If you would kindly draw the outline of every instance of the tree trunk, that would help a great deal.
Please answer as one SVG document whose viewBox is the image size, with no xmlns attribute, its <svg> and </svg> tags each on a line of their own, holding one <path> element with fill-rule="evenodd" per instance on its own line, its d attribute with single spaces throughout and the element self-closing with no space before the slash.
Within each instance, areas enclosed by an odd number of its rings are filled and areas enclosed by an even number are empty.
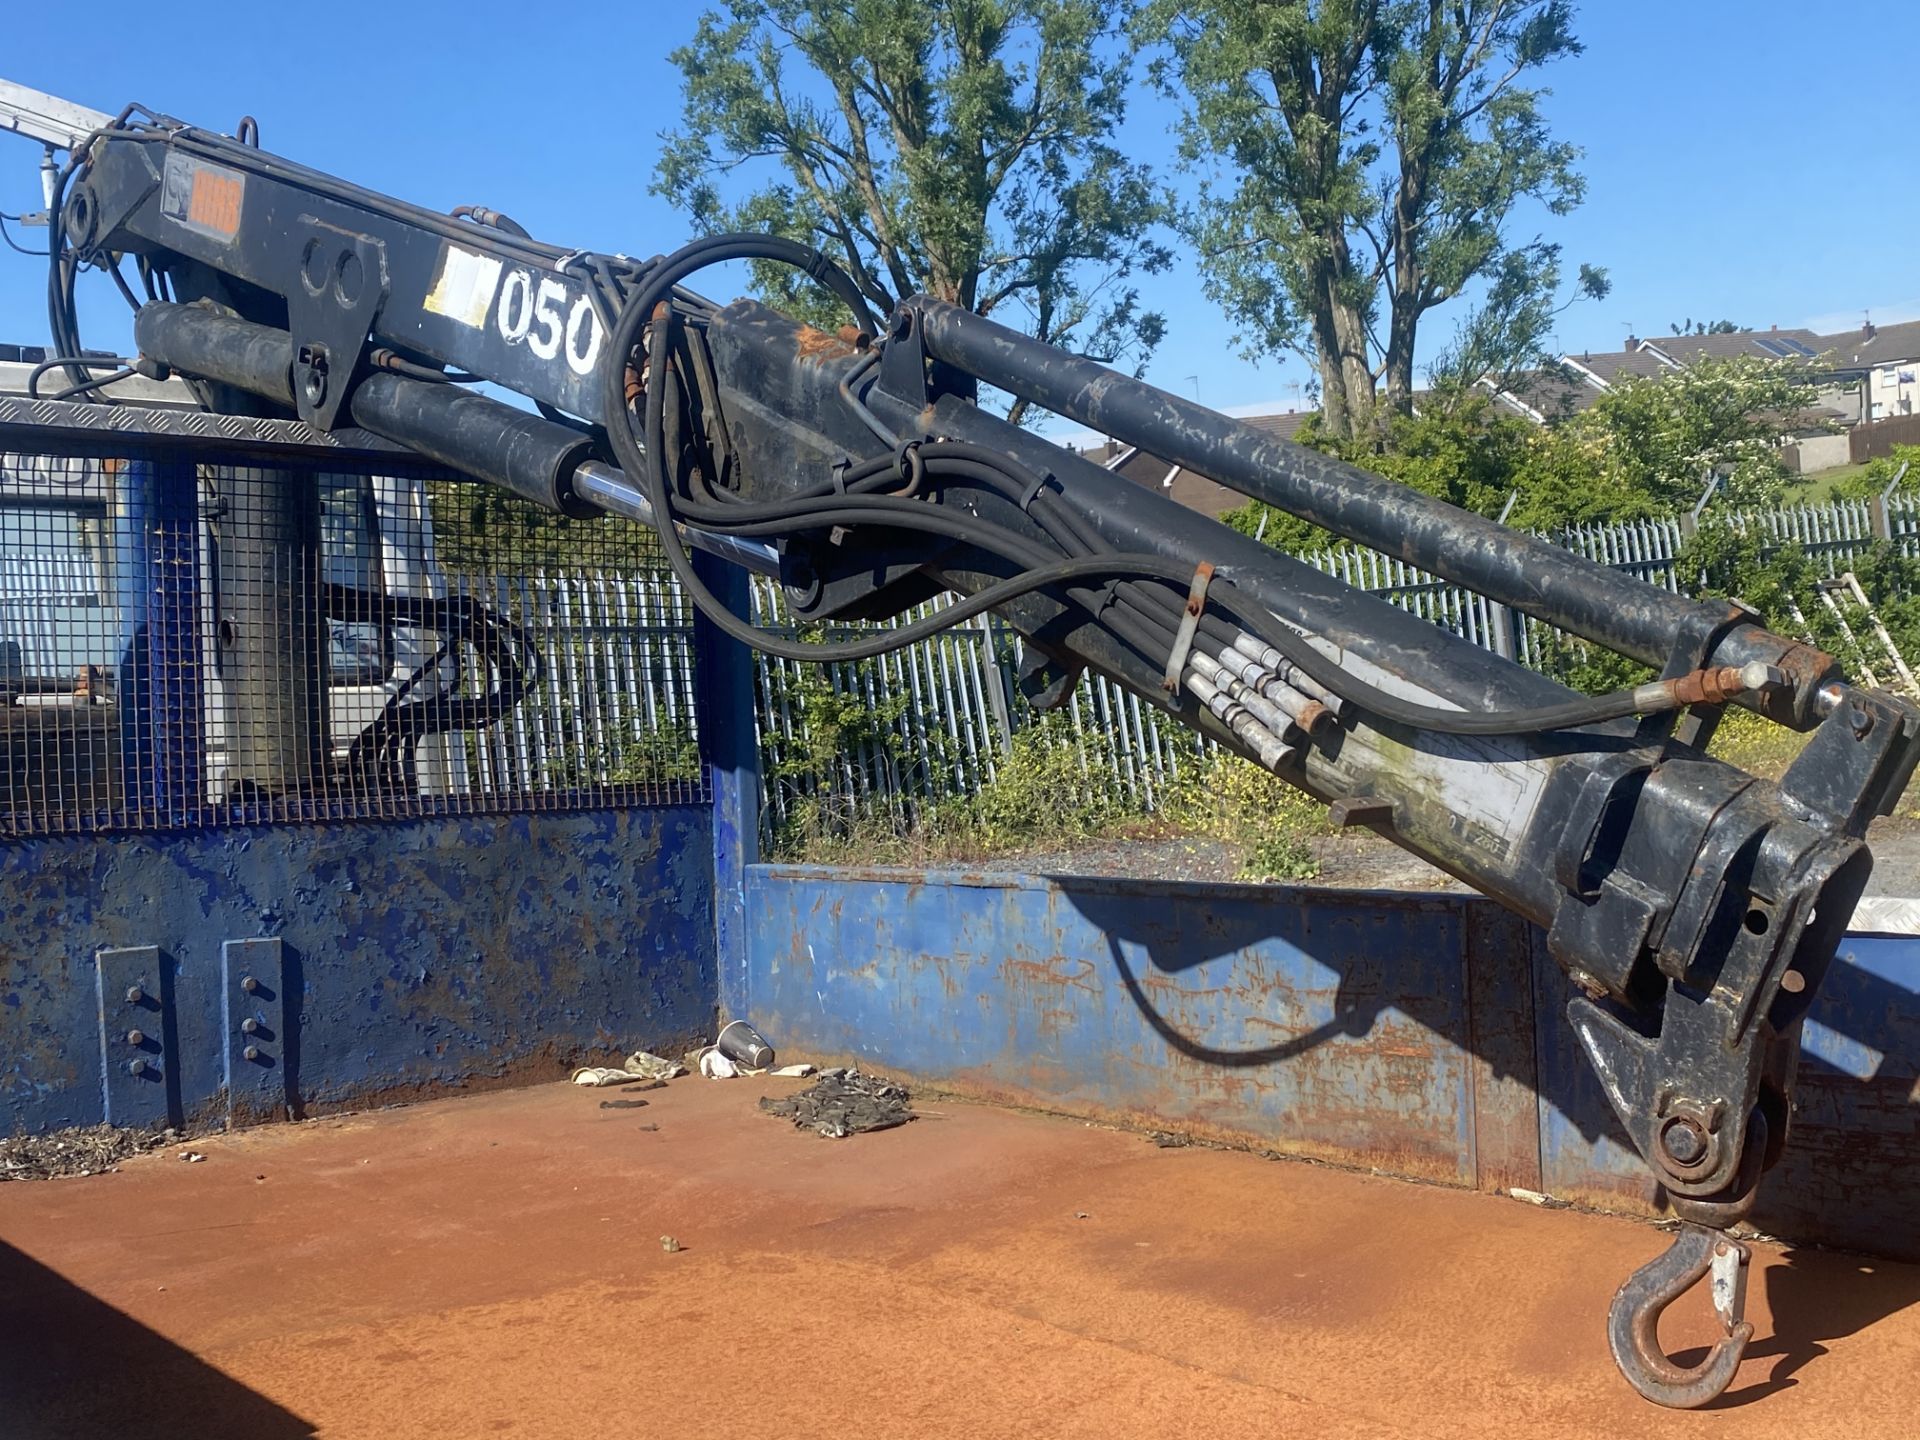
<svg viewBox="0 0 1920 1440">
<path fill-rule="evenodd" d="M 1352 278 L 1352 260 L 1343 230 L 1337 229 L 1320 237 L 1325 257 L 1313 265 L 1312 284 L 1315 347 L 1320 360 L 1323 396 L 1322 426 L 1329 434 L 1342 439 L 1359 438 L 1371 424 L 1375 400 L 1373 376 L 1369 364 L 1369 343 L 1363 315 L 1346 293 Z"/>
<path fill-rule="evenodd" d="M 1387 404 L 1400 414 L 1411 414 L 1412 408 L 1414 349 L 1419 311 L 1413 297 L 1403 296 L 1397 289 L 1393 297 L 1387 350 L 1384 360 L 1384 381 Z"/>
<path fill-rule="evenodd" d="M 1369 364 L 1367 330 L 1360 310 L 1342 297 L 1333 301 L 1336 328 L 1341 338 L 1341 358 L 1350 437 L 1357 440 L 1372 426 L 1376 401 L 1373 373 Z"/>
<path fill-rule="evenodd" d="M 1313 266 L 1312 285 L 1314 347 L 1319 366 L 1321 390 L 1321 428 L 1331 437 L 1344 440 L 1351 436 L 1351 415 L 1348 402 L 1348 373 L 1343 361 L 1343 341 L 1333 293 L 1334 277 L 1330 266 L 1323 263 Z"/>
</svg>

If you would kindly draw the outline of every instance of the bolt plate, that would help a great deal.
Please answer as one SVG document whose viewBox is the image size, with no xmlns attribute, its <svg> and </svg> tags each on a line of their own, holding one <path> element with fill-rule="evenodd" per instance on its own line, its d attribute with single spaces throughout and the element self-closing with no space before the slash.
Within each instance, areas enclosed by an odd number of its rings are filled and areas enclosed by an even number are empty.
<svg viewBox="0 0 1920 1440">
<path fill-rule="evenodd" d="M 280 937 L 227 940 L 221 944 L 222 1029 L 228 1118 L 247 1120 L 282 1114 L 287 1103 L 286 1052 L 283 1016 L 287 1013 L 283 979 L 284 946 Z M 252 991 L 242 987 L 248 979 L 255 983 Z M 249 1020 L 255 1025 L 251 1031 L 242 1028 Z"/>
<path fill-rule="evenodd" d="M 174 1018 L 169 1012 L 173 980 L 171 960 L 156 946 L 108 947 L 96 951 L 96 977 L 102 1063 L 103 1119 L 116 1126 L 156 1128 L 179 1122 Z M 127 993 L 137 985 L 142 997 L 129 1003 Z M 129 1044 L 129 1033 L 141 1032 L 140 1045 Z M 137 1075 L 132 1067 L 142 1061 Z"/>
</svg>

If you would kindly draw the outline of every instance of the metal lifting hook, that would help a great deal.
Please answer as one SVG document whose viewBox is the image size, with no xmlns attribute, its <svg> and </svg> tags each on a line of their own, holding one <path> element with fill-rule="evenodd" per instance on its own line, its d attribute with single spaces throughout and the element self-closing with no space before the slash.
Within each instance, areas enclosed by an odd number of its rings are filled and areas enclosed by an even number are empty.
<svg viewBox="0 0 1920 1440">
<path fill-rule="evenodd" d="M 1698 1408 L 1721 1395 L 1733 1379 L 1754 1327 L 1743 1319 L 1750 1250 L 1724 1232 L 1688 1223 L 1681 1229 L 1668 1251 L 1630 1276 L 1617 1293 L 1609 1310 L 1609 1345 L 1620 1369 L 1636 1390 L 1650 1401 L 1673 1408 Z M 1658 1318 L 1673 1301 L 1711 1271 L 1711 1299 L 1725 1332 L 1700 1365 L 1690 1368 L 1678 1366 L 1661 1350 L 1657 1335 Z"/>
</svg>

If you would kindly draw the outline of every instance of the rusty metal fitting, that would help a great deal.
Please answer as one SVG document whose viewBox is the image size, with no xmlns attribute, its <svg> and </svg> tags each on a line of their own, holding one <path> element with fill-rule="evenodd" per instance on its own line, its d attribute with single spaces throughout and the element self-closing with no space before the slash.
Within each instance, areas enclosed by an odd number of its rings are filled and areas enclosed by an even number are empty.
<svg viewBox="0 0 1920 1440">
<path fill-rule="evenodd" d="M 1299 708 L 1299 713 L 1295 718 L 1295 723 L 1309 735 L 1318 735 L 1335 719 L 1333 712 L 1318 701 L 1310 700 Z"/>
<path fill-rule="evenodd" d="M 1709 667 L 1667 680 L 1639 687 L 1635 692 L 1636 701 L 1644 713 L 1697 705 L 1719 705 L 1746 694 L 1756 694 L 1778 688 L 1787 683 L 1786 673 L 1777 667 L 1755 662 L 1740 666 Z"/>
<path fill-rule="evenodd" d="M 1692 1173 L 1698 1170 L 1710 1156 L 1711 1146 L 1709 1137 L 1698 1121 L 1689 1116 L 1672 1116 L 1664 1123 L 1659 1133 L 1662 1164 L 1678 1173 Z"/>
<path fill-rule="evenodd" d="M 1720 1159 L 1722 1144 L 1720 1134 L 1726 1110 L 1724 1102 L 1702 1102 L 1664 1092 L 1656 1100 L 1656 1115 L 1661 1121 L 1657 1131 L 1654 1161 L 1674 1179 L 1691 1180 L 1710 1172 Z"/>
</svg>

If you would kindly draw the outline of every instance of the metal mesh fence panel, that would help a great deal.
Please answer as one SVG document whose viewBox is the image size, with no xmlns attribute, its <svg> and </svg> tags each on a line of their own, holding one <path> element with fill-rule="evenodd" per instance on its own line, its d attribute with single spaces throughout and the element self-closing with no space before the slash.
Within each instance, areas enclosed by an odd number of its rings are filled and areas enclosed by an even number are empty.
<svg viewBox="0 0 1920 1440">
<path fill-rule="evenodd" d="M 614 518 L 565 520 L 492 489 L 394 458 L 358 468 L 332 461 L 97 453 L 0 452 L 0 696 L 6 754 L 0 834 L 695 802 L 708 798 L 694 712 L 691 614 L 646 527 Z"/>
<path fill-rule="evenodd" d="M 790 827 L 830 831 L 884 816 L 896 826 L 909 825 L 941 801 L 976 793 L 995 780 L 1017 732 L 1044 733 L 1048 745 L 1070 751 L 1085 785 L 1151 811 L 1184 762 L 1204 756 L 1211 748 L 1202 739 L 1105 677 L 1088 673 L 1076 688 L 1060 721 L 1041 732 L 1035 722 L 1040 718 L 1017 689 L 1022 640 L 991 614 L 962 622 L 927 640 L 870 660 L 813 665 L 756 656 L 756 704 L 762 759 L 762 838 L 777 844 Z M 759 579 L 753 586 L 754 621 L 791 637 L 834 642 L 913 622 L 951 603 L 939 597 L 887 622 L 796 625 L 774 581 Z"/>
</svg>

